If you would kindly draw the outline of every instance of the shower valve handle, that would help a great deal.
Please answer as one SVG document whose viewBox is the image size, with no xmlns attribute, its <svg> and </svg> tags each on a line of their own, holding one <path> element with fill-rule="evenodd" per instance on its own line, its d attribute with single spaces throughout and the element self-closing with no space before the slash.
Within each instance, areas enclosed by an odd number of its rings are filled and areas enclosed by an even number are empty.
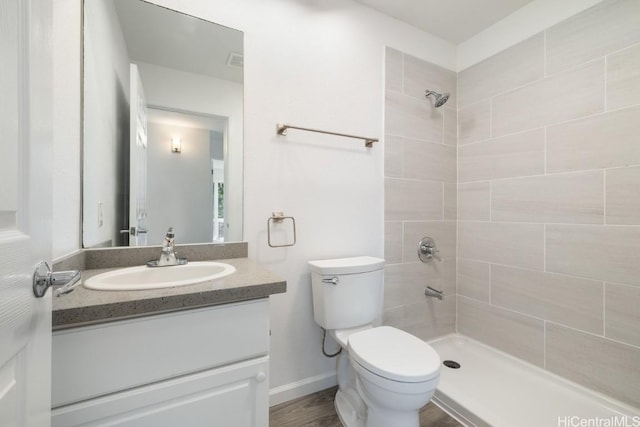
<svg viewBox="0 0 640 427">
<path fill-rule="evenodd" d="M 428 237 L 423 237 L 418 244 L 418 256 L 421 261 L 425 263 L 432 261 L 434 258 L 441 262 L 442 258 L 437 254 L 440 252 L 436 247 L 435 242 L 432 238 Z"/>
</svg>

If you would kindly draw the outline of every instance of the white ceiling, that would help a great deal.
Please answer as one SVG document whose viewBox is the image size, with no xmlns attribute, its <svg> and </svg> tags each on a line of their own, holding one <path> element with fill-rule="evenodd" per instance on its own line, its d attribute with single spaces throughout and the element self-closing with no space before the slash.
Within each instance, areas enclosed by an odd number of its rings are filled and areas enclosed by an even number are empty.
<svg viewBox="0 0 640 427">
<path fill-rule="evenodd" d="M 135 62 L 143 62 L 194 73 L 202 74 L 240 83 L 243 81 L 243 71 L 241 67 L 226 65 L 231 52 L 243 54 L 243 32 L 142 1 L 115 0 L 115 7 L 130 59 Z"/>
<path fill-rule="evenodd" d="M 457 45 L 499 21 L 534 0 L 391 0 L 356 0 L 357 2 L 370 7 L 395 18 Z"/>
</svg>

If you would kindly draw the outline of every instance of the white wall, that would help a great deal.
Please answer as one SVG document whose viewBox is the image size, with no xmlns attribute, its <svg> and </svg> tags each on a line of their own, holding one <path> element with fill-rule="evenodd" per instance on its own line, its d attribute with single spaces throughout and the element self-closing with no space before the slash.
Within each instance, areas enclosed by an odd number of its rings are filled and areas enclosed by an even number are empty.
<svg viewBox="0 0 640 427">
<path fill-rule="evenodd" d="M 225 183 L 225 191 L 229 196 L 225 210 L 226 218 L 229 226 L 225 240 L 230 241 L 242 241 L 243 149 L 243 85 L 202 75 L 185 72 L 145 63 L 137 63 L 145 89 L 145 96 L 149 105 L 166 107 L 172 109 L 228 117 L 227 145 L 228 149 L 227 160 L 227 169 L 229 174 Z"/>
<path fill-rule="evenodd" d="M 210 130 L 193 128 L 153 122 L 148 122 L 147 168 L 148 210 L 154 214 L 148 217 L 148 245 L 158 245 L 162 243 L 167 229 L 172 226 L 175 230 L 177 243 L 211 241 L 213 222 L 213 194 L 211 170 L 210 141 Z M 175 135 L 182 139 L 182 153 L 172 153 L 170 149 L 170 141 Z"/>
<path fill-rule="evenodd" d="M 80 213 L 81 195 L 80 169 L 81 159 L 81 118 L 80 103 L 81 75 L 80 36 L 81 7 L 78 0 L 57 0 L 54 6 L 53 46 L 54 52 L 53 61 L 54 99 L 55 107 L 53 111 L 54 128 L 53 137 L 53 258 L 58 258 L 77 250 L 81 244 L 81 217 Z"/>
<path fill-rule="evenodd" d="M 86 22 L 85 42 L 90 48 L 84 50 L 85 59 L 84 72 L 85 79 L 84 96 L 84 103 L 95 108 L 86 109 L 84 117 L 84 159 L 85 169 L 83 209 L 84 223 L 84 246 L 89 247 L 111 241 L 115 244 L 120 236 L 118 231 L 124 215 L 124 183 L 123 178 L 124 156 L 128 157 L 129 121 L 129 61 L 125 43 L 119 27 L 119 23 L 113 3 L 92 1 L 86 3 Z M 103 225 L 98 225 L 98 203 L 102 203 Z"/>
</svg>

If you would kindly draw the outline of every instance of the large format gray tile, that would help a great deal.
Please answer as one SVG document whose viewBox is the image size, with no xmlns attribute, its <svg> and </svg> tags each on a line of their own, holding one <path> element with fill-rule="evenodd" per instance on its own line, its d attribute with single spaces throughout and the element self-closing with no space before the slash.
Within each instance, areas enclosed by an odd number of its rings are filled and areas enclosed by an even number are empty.
<svg viewBox="0 0 640 427">
<path fill-rule="evenodd" d="M 422 141 L 406 140 L 404 144 L 404 178 L 443 181 L 452 183 L 456 183 L 457 171 L 456 147 Z"/>
<path fill-rule="evenodd" d="M 546 225 L 546 248 L 545 253 L 546 271 L 599 280 L 640 285 L 640 226 L 605 226 L 583 225 Z"/>
<path fill-rule="evenodd" d="M 491 265 L 491 303 L 496 305 L 536 317 L 552 321 L 586 331 L 599 334 L 603 333 L 603 282 L 561 275 L 521 269 L 503 266 Z"/>
<path fill-rule="evenodd" d="M 640 167 L 632 167 L 606 170 L 606 224 L 617 224 L 640 225 Z"/>
<path fill-rule="evenodd" d="M 404 223 L 404 261 L 407 262 L 417 261 L 417 245 L 421 238 L 427 236 L 434 239 L 437 249 L 440 251 L 438 255 L 442 258 L 456 258 L 456 221 L 412 221 Z M 438 265 L 433 262 L 429 265 Z"/>
<path fill-rule="evenodd" d="M 387 91 L 385 99 L 385 133 L 397 136 L 419 139 L 431 142 L 443 143 L 443 112 L 439 109 L 433 108 L 426 99 L 419 99 L 391 91 Z"/>
<path fill-rule="evenodd" d="M 404 86 L 403 90 L 405 95 L 414 97 L 424 102 L 431 103 L 425 97 L 425 90 L 432 90 L 441 93 L 450 93 L 450 97 L 446 105 L 455 108 L 456 106 L 457 77 L 455 72 L 441 67 L 424 60 L 405 54 L 404 57 Z"/>
<path fill-rule="evenodd" d="M 544 362 L 544 324 L 542 320 L 536 319 L 481 302 L 458 296 L 458 332 L 497 348 L 536 365 L 542 366 Z"/>
<path fill-rule="evenodd" d="M 404 140 L 403 138 L 391 135 L 385 135 L 384 144 L 384 177 L 403 177 Z"/>
<path fill-rule="evenodd" d="M 496 97 L 492 99 L 492 136 L 499 136 L 561 122 L 598 113 L 604 111 L 604 60 L 599 60 L 569 71 L 560 73 Z"/>
<path fill-rule="evenodd" d="M 443 107 L 444 117 L 444 143 L 447 145 L 456 146 L 458 143 L 457 135 L 458 129 L 458 114 L 457 109 L 445 107 Z"/>
<path fill-rule="evenodd" d="M 440 300 L 423 296 L 423 300 L 416 299 L 415 302 L 404 307 L 404 316 L 402 329 L 412 334 L 425 341 L 441 336 L 455 332 L 456 318 L 456 299 L 455 294 Z"/>
<path fill-rule="evenodd" d="M 457 220 L 457 184 L 453 183 L 443 183 L 444 199 L 444 220 Z"/>
<path fill-rule="evenodd" d="M 506 223 L 458 221 L 458 257 L 493 263 L 511 265 L 538 270 L 542 270 L 544 266 L 544 226 L 540 224 Z"/>
<path fill-rule="evenodd" d="M 548 29 L 546 33 L 547 73 L 553 73 L 605 55 L 636 43 L 640 42 L 640 3 L 636 0 L 606 0 L 601 3 L 578 14 Z"/>
<path fill-rule="evenodd" d="M 458 110 L 458 144 L 462 145 L 487 139 L 491 136 L 491 103 L 490 99 L 485 99 L 467 106 Z"/>
<path fill-rule="evenodd" d="M 556 172 L 603 168 L 634 165 L 640 164 L 640 146 L 637 142 L 637 131 L 640 120 L 640 107 L 634 107 L 603 114 L 550 127 L 547 130 L 547 173 Z"/>
<path fill-rule="evenodd" d="M 605 285 L 605 335 L 610 338 L 640 347 L 640 287 L 607 283 Z"/>
<path fill-rule="evenodd" d="M 459 181 L 463 182 L 512 177 L 543 174 L 545 169 L 545 130 L 541 128 L 530 131 L 458 147 L 459 175 Z"/>
<path fill-rule="evenodd" d="M 547 323 L 546 330 L 546 369 L 594 390 L 598 391 L 640 408 L 640 349 L 622 344 L 600 337 L 551 323 Z"/>
<path fill-rule="evenodd" d="M 481 301 L 490 302 L 491 294 L 490 290 L 491 288 L 490 280 L 491 270 L 491 264 L 459 258 L 458 261 L 457 282 L 458 294 Z"/>
<path fill-rule="evenodd" d="M 386 46 L 385 53 L 385 89 L 398 92 L 402 92 L 403 84 L 403 53 L 395 49 Z"/>
<path fill-rule="evenodd" d="M 424 297 L 424 290 L 427 280 L 431 280 L 439 284 L 442 282 L 437 282 L 438 279 L 429 279 L 429 272 L 422 263 L 415 262 L 413 263 L 393 264 L 385 267 L 384 276 L 385 280 L 384 295 L 384 306 L 385 310 L 414 303 L 415 301 Z"/>
<path fill-rule="evenodd" d="M 408 305 L 425 299 L 424 290 L 427 285 L 442 291 L 447 296 L 453 296 L 456 292 L 455 282 L 449 280 L 447 272 L 450 268 L 446 263 L 450 261 L 448 260 L 426 264 L 418 261 L 408 262 L 400 264 L 393 264 L 385 266 L 385 298 L 384 305 L 385 309 L 390 309 L 394 307 Z"/>
<path fill-rule="evenodd" d="M 458 219 L 463 220 L 471 220 L 486 221 L 490 220 L 490 204 L 491 184 L 488 182 L 474 182 L 470 183 L 464 183 L 458 184 L 458 199 L 459 203 L 458 210 Z"/>
<path fill-rule="evenodd" d="M 623 51 L 609 56 L 607 59 L 607 109 L 611 110 L 640 104 L 640 43 Z"/>
<path fill-rule="evenodd" d="M 581 223 L 604 224 L 604 187 L 603 170 L 577 173 L 536 176 L 536 177 L 515 178 L 493 181 L 491 193 L 491 213 L 493 221 L 511 221 L 565 223 Z"/>
<path fill-rule="evenodd" d="M 492 97 L 502 92 L 513 89 L 541 78 L 544 76 L 544 35 L 540 33 L 485 60 L 462 71 L 458 75 L 459 97 L 459 103 L 461 107 L 485 98 Z"/>
<path fill-rule="evenodd" d="M 403 223 L 400 221 L 385 221 L 384 239 L 385 249 L 384 256 L 387 264 L 402 263 L 402 252 L 403 248 L 402 244 L 403 232 Z"/>
<path fill-rule="evenodd" d="M 443 213 L 442 198 L 443 200 L 443 191 L 442 184 L 438 182 L 420 181 L 390 178 L 385 178 L 385 220 L 437 220 L 442 219 Z"/>
</svg>

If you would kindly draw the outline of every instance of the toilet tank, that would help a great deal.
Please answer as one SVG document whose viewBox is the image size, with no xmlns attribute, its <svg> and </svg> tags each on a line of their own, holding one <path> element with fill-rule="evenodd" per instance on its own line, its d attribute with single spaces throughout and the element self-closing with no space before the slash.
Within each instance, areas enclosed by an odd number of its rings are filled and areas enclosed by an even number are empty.
<svg viewBox="0 0 640 427">
<path fill-rule="evenodd" d="M 384 259 L 366 256 L 358 257 L 310 261 L 309 265 L 311 270 L 314 320 L 326 330 L 343 329 L 365 325 L 371 323 L 382 313 L 384 290 Z"/>
</svg>

